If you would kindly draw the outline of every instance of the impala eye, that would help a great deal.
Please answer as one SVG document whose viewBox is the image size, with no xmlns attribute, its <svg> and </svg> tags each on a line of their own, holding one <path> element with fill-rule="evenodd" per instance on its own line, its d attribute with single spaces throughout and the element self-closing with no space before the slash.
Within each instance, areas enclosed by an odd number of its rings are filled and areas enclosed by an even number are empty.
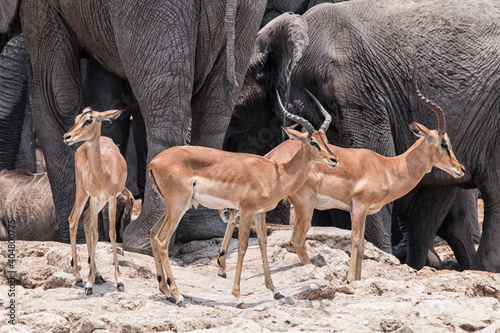
<svg viewBox="0 0 500 333">
<path fill-rule="evenodd" d="M 84 126 L 87 125 L 89 125 L 93 123 L 93 119 L 91 118 L 90 118 L 86 119 L 86 121 L 84 122 Z"/>
<path fill-rule="evenodd" d="M 445 149 L 449 148 L 448 147 L 448 146 L 446 141 L 442 141 L 441 143 L 441 147 Z"/>
<path fill-rule="evenodd" d="M 316 141 L 311 140 L 311 142 L 310 142 L 312 146 L 314 146 L 316 149 L 321 150 L 320 146 L 319 145 Z"/>
</svg>

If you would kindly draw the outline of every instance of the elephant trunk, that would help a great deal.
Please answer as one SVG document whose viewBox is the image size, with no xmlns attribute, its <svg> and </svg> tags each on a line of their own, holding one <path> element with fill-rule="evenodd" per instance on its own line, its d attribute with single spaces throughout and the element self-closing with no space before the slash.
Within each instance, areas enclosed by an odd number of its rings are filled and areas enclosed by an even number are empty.
<svg viewBox="0 0 500 333">
<path fill-rule="evenodd" d="M 227 37 L 226 46 L 227 70 L 227 78 L 231 86 L 238 86 L 236 78 L 235 67 L 235 58 L 234 54 L 235 50 L 235 28 L 236 20 L 237 4 L 237 0 L 226 0 L 226 12 L 225 21 Z"/>
</svg>

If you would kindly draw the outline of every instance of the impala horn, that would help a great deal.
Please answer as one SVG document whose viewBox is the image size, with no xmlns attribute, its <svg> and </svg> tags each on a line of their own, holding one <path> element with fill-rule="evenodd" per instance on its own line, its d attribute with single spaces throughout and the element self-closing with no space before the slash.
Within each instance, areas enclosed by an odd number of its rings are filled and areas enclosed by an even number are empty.
<svg viewBox="0 0 500 333">
<path fill-rule="evenodd" d="M 325 120 L 323 124 L 321 126 L 319 130 L 326 132 L 332 120 L 332 116 L 328 113 L 317 99 L 313 94 L 308 91 L 310 90 L 305 89 L 306 91 L 313 100 L 325 118 Z"/>
<path fill-rule="evenodd" d="M 278 100 L 279 105 L 283 114 L 289 119 L 299 124 L 304 128 L 306 129 L 309 134 L 312 134 L 315 130 L 311 123 L 305 119 L 297 115 L 295 115 L 287 111 L 284 107 L 281 101 L 281 98 L 278 91 L 276 89 L 276 92 Z"/>
<path fill-rule="evenodd" d="M 437 105 L 429 100 L 422 94 L 418 88 L 417 84 L 416 75 L 416 65 L 413 72 L 412 85 L 413 92 L 417 98 L 420 102 L 428 107 L 437 115 L 438 121 L 438 132 L 440 136 L 444 136 L 446 132 L 446 125 L 445 116 L 443 110 Z"/>
</svg>

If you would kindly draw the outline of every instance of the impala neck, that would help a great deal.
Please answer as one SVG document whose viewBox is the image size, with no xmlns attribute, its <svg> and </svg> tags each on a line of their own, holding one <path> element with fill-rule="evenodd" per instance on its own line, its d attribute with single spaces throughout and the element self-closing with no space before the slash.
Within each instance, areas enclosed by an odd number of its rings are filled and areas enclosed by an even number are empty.
<svg viewBox="0 0 500 333">
<path fill-rule="evenodd" d="M 402 196 L 407 193 L 417 185 L 426 173 L 430 172 L 434 164 L 432 158 L 432 154 L 429 150 L 429 145 L 425 142 L 425 138 L 420 138 L 403 154 L 394 158 L 396 161 L 400 162 L 400 168 L 397 168 L 392 176 L 393 181 L 393 189 L 400 193 L 403 192 Z"/>
<path fill-rule="evenodd" d="M 278 169 L 279 180 L 282 185 L 280 187 L 280 195 L 284 197 L 289 195 L 296 191 L 299 187 L 303 185 L 315 163 L 311 161 L 309 148 L 306 143 L 302 143 L 301 147 L 293 157 L 287 162 L 282 164 L 283 169 Z"/>
<path fill-rule="evenodd" d="M 90 167 L 90 171 L 94 178 L 99 178 L 106 174 L 102 166 L 101 156 L 100 143 L 100 136 L 98 135 L 90 140 L 86 140 L 87 148 L 87 159 Z"/>
</svg>

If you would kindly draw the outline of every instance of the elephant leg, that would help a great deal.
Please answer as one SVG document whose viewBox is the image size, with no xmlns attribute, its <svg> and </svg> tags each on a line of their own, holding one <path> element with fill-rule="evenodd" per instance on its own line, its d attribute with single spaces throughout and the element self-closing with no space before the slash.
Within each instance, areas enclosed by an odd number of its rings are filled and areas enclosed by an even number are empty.
<svg viewBox="0 0 500 333">
<path fill-rule="evenodd" d="M 477 211 L 477 200 L 478 194 L 477 190 L 462 190 L 460 195 L 446 216 L 442 224 L 437 233 L 441 237 L 449 244 L 453 251 L 459 265 L 462 270 L 471 269 L 474 256 L 476 251 L 474 245 L 474 234 L 477 233 L 478 222 Z"/>
<path fill-rule="evenodd" d="M 497 222 L 500 220 L 500 199 L 498 195 L 498 181 L 489 180 L 477 185 L 480 191 L 484 202 L 484 217 L 481 240 L 475 256 L 472 268 L 478 270 L 483 270 L 493 272 L 500 272 L 500 249 L 498 245 L 498 241 L 500 233 L 500 223 Z"/>
<path fill-rule="evenodd" d="M 365 239 L 373 244 L 380 249 L 388 253 L 392 254 L 391 231 L 392 217 L 392 203 L 389 203 L 382 208 L 378 213 L 371 215 L 367 216 L 366 220 Z"/>
<path fill-rule="evenodd" d="M 192 78 L 195 66 L 194 59 L 194 50 L 184 45 L 179 45 L 185 32 L 173 30 L 169 32 L 164 51 L 166 54 L 151 50 L 152 53 L 156 52 L 158 57 L 164 57 L 155 60 L 159 65 L 154 75 L 150 75 L 151 69 L 147 67 L 147 63 L 137 65 L 132 56 L 128 74 L 130 84 L 140 106 L 146 132 L 147 158 L 147 164 L 159 153 L 171 147 L 185 144 L 191 109 L 190 103 L 193 86 Z M 146 176 L 143 205 L 139 217 L 128 225 L 123 234 L 123 245 L 125 250 L 143 253 L 152 255 L 149 237 L 149 232 L 154 223 L 160 218 L 165 208 L 165 204 L 154 190 L 150 179 Z M 191 28 L 179 24 L 178 28 L 182 30 Z M 124 54 L 126 65 L 131 54 Z M 196 36 L 196 32 L 192 32 L 192 36 Z M 135 78 L 144 78 L 139 81 Z M 155 27 L 151 27 L 152 32 Z M 169 240 L 169 244 L 174 244 Z"/>
<path fill-rule="evenodd" d="M 16 161 L 22 139 L 21 133 L 27 128 L 23 128 L 23 122 L 25 114 L 25 110 L 27 98 L 27 85 L 26 56 L 24 48 L 24 41 L 22 36 L 17 36 L 8 42 L 0 54 L 0 155 L 0 170 L 6 169 L 11 170 L 16 167 Z"/>
<path fill-rule="evenodd" d="M 407 233 L 408 244 L 407 253 L 407 264 L 416 269 L 421 269 L 426 263 L 428 259 L 429 251 L 433 246 L 435 236 L 450 208 L 453 205 L 460 193 L 461 189 L 456 187 L 419 187 L 414 194 L 397 202 L 396 205 L 403 205 L 405 212 L 402 216 L 399 216 L 401 222 L 405 224 Z"/>
<path fill-rule="evenodd" d="M 79 46 L 77 38 L 68 25 L 51 5 L 47 2 L 39 2 L 23 1 L 20 9 L 27 54 L 29 54 L 29 78 L 30 100 L 34 126 L 38 129 L 37 134 L 40 145 L 43 150 L 60 232 L 60 239 L 64 242 L 69 242 L 70 238 L 67 220 L 71 212 L 75 197 L 75 173 L 74 156 L 76 147 L 65 145 L 62 140 L 63 134 L 73 126 L 75 117 L 83 109 L 84 99 L 81 77 Z M 84 243 L 83 225 L 79 223 L 77 241 Z M 51 33 L 46 33 L 46 21 L 51 23 Z M 36 19 L 42 15 L 44 19 Z"/>
</svg>

